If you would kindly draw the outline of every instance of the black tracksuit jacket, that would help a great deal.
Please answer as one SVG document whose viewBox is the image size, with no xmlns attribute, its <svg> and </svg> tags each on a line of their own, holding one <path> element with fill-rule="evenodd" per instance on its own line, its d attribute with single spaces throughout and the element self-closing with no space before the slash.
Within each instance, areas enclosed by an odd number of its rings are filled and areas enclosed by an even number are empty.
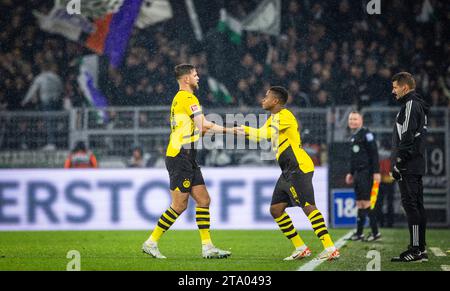
<svg viewBox="0 0 450 291">
<path fill-rule="evenodd" d="M 402 174 L 420 175 L 424 175 L 426 171 L 426 150 L 425 146 L 427 130 L 427 116 L 429 107 L 423 99 L 415 91 L 411 91 L 400 99 L 398 102 L 401 103 L 401 109 L 397 115 L 394 127 L 392 143 L 393 148 L 392 155 L 392 165 L 396 165 Z"/>
</svg>

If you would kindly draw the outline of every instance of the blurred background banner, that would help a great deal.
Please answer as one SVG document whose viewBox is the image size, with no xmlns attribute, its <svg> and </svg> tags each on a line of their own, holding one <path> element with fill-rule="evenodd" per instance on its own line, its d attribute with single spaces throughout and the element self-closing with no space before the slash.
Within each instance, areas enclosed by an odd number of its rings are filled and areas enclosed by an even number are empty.
<svg viewBox="0 0 450 291">
<path fill-rule="evenodd" d="M 171 5 L 169 0 L 144 0 L 136 23 L 136 26 L 141 29 L 145 28 L 156 23 L 170 19 L 173 17 L 173 13 Z"/>
<path fill-rule="evenodd" d="M 0 170 L 0 230 L 80 230 L 101 229 L 105 230 L 132 229 L 147 229 L 157 221 L 160 215 L 170 204 L 168 176 L 165 171 L 155 169 L 145 170 L 84 170 Z M 269 212 L 269 208 L 273 189 L 280 174 L 279 168 L 204 168 L 203 173 L 212 201 L 211 207 L 212 223 L 214 229 L 278 229 Z M 327 168 L 320 167 L 315 170 L 313 181 L 315 190 L 316 204 L 327 220 L 328 207 Z M 173 227 L 175 229 L 196 229 L 195 218 L 195 202 L 190 198 L 189 207 L 184 215 L 177 220 Z M 310 225 L 299 208 L 289 208 L 288 212 L 295 221 L 297 229 L 309 229 Z"/>
<path fill-rule="evenodd" d="M 249 15 L 243 20 L 242 25 L 244 30 L 270 34 L 271 35 L 279 35 L 281 30 L 281 0 L 266 0 L 261 2 L 257 8 Z"/>
<path fill-rule="evenodd" d="M 269 87 L 277 84 L 289 90 L 287 105 L 298 120 L 303 146 L 313 160 L 316 167 L 328 167 L 330 207 L 352 199 L 348 197 L 332 198 L 332 191 L 347 188 L 344 177 L 348 171 L 348 145 L 351 135 L 348 125 L 348 114 L 353 110 L 361 111 L 366 126 L 372 131 L 378 144 L 382 173 L 378 209 L 386 227 L 406 225 L 398 185 L 389 177 L 392 130 L 399 105 L 392 95 L 392 75 L 406 70 L 415 76 L 416 90 L 430 106 L 427 154 L 428 172 L 423 178 L 425 206 L 429 225 L 435 227 L 450 227 L 450 29 L 450 1 L 430 0 L 361 1 L 339 0 L 183 0 L 29 0 L 25 1 L 3 0 L 0 4 L 1 16 L 0 47 L 0 168 L 36 168 L 55 169 L 62 168 L 66 159 L 79 141 L 83 141 L 97 159 L 101 169 L 122 169 L 136 167 L 165 171 L 164 157 L 170 133 L 170 105 L 179 88 L 173 74 L 173 67 L 181 62 L 196 65 L 200 78 L 197 95 L 205 114 L 218 115 L 225 121 L 227 113 L 243 118 L 225 125 L 230 126 L 248 123 L 245 118 L 251 114 L 262 115 L 261 123 L 270 115 L 259 106 Z M 261 144 L 253 148 L 219 147 L 225 139 L 223 135 L 215 135 L 216 148 L 198 150 L 198 163 L 205 168 L 276 167 L 276 160 L 264 160 Z M 66 7 L 70 3 L 80 3 L 81 14 L 68 15 Z M 368 2 L 379 2 L 380 14 L 368 14 Z"/>
<path fill-rule="evenodd" d="M 98 114 L 98 122 L 107 122 L 108 118 L 106 114 L 101 109 L 108 107 L 108 101 L 106 96 L 104 95 L 99 87 L 99 82 L 98 82 L 100 70 L 99 61 L 99 55 L 94 54 L 84 56 L 80 59 L 79 74 L 77 80 L 80 89 L 86 99 L 89 106 L 99 109 Z"/>
<path fill-rule="evenodd" d="M 60 1 L 55 1 L 55 5 L 47 16 L 37 11 L 32 12 L 38 20 L 39 25 L 41 29 L 48 32 L 62 35 L 70 40 L 80 42 L 93 51 L 98 54 L 108 56 L 110 63 L 115 67 L 119 67 L 124 56 L 132 30 L 141 10 L 142 0 L 127 0 L 115 11 L 105 10 L 104 14 L 98 15 L 94 14 L 92 20 L 82 13 L 70 15 L 67 11 L 66 6 Z M 141 23 L 146 23 L 147 14 L 141 17 Z M 149 9 L 146 9 L 142 11 L 144 13 Z"/>
</svg>

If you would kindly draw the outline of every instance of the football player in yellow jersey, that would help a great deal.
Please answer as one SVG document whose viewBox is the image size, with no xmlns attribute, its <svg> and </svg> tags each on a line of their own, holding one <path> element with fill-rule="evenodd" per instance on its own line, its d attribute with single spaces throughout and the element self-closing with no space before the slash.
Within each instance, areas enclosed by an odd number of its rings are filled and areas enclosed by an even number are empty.
<svg viewBox="0 0 450 291">
<path fill-rule="evenodd" d="M 142 250 L 153 257 L 161 259 L 166 257 L 161 254 L 158 248 L 158 241 L 187 207 L 189 195 L 196 201 L 196 220 L 202 243 L 202 257 L 207 258 L 225 258 L 231 255 L 231 252 L 216 248 L 213 244 L 210 235 L 210 214 L 209 210 L 210 198 L 199 166 L 196 161 L 196 145 L 201 133 L 209 132 L 218 133 L 235 133 L 234 128 L 225 128 L 208 121 L 204 116 L 198 100 L 194 93 L 198 86 L 199 78 L 195 66 L 188 64 L 180 64 L 175 67 L 175 73 L 179 86 L 179 90 L 173 100 L 170 113 L 171 133 L 166 155 L 166 167 L 169 173 L 170 183 L 170 189 L 172 201 L 170 206 L 161 216 L 150 237 L 142 246 Z"/>
<path fill-rule="evenodd" d="M 284 260 L 302 259 L 311 255 L 311 251 L 305 244 L 294 227 L 291 219 L 285 211 L 287 207 L 297 206 L 301 207 L 311 223 L 315 233 L 321 241 L 325 249 L 318 258 L 330 260 L 337 259 L 340 255 L 329 234 L 322 215 L 315 205 L 312 180 L 314 169 L 314 165 L 311 159 L 302 147 L 297 121 L 294 115 L 284 106 L 288 98 L 288 93 L 285 88 L 278 86 L 273 86 L 267 92 L 262 102 L 263 109 L 270 111 L 271 115 L 264 125 L 258 129 L 245 126 L 235 129 L 238 134 L 244 134 L 250 139 L 256 141 L 263 139 L 270 140 L 282 173 L 278 180 L 274 190 L 271 203 L 270 212 L 284 234 L 293 244 L 295 249 L 291 255 Z"/>
</svg>

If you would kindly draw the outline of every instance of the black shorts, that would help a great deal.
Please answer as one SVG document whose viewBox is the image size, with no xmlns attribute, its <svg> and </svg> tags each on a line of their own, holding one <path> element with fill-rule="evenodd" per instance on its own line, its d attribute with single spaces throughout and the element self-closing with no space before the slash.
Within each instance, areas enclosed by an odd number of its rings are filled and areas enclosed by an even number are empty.
<svg viewBox="0 0 450 291">
<path fill-rule="evenodd" d="M 170 185 L 170 190 L 175 191 L 179 191 L 185 193 L 190 193 L 192 186 L 203 185 L 205 184 L 200 168 L 195 160 L 187 158 L 176 156 L 178 157 L 166 157 L 165 161 L 167 169 L 169 173 Z"/>
<path fill-rule="evenodd" d="M 369 201 L 370 199 L 371 192 L 373 183 L 373 174 L 368 170 L 361 170 L 363 171 L 358 171 L 354 173 L 354 185 L 356 200 L 362 200 Z"/>
<path fill-rule="evenodd" d="M 290 207 L 298 206 L 304 208 L 308 202 L 311 205 L 315 205 L 314 194 L 314 190 L 312 182 L 313 172 L 310 172 L 305 174 L 300 171 L 296 171 L 288 174 L 282 174 L 278 180 L 273 193 L 271 204 L 272 205 L 285 202 Z"/>
</svg>

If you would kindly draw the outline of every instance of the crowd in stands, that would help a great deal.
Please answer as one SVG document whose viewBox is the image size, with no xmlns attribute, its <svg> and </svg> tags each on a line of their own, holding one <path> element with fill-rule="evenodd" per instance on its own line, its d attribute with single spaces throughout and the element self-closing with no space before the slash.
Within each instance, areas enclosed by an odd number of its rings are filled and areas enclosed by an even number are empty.
<svg viewBox="0 0 450 291">
<path fill-rule="evenodd" d="M 358 107 L 374 105 L 388 105 L 392 103 L 390 77 L 396 72 L 406 70 L 412 72 L 417 79 L 418 89 L 432 106 L 448 106 L 450 98 L 450 37 L 448 28 L 450 23 L 449 2 L 429 0 L 411 1 L 399 0 L 383 2 L 381 14 L 369 15 L 358 1 L 341 0 L 333 1 L 282 0 L 281 34 L 276 36 L 244 31 L 241 44 L 226 52 L 220 61 L 212 57 L 212 51 L 225 40 L 216 30 L 218 15 L 217 3 L 197 5 L 199 17 L 203 22 L 205 40 L 201 42 L 195 40 L 187 14 L 182 22 L 184 29 L 180 29 L 180 16 L 142 30 L 135 29 L 122 67 L 118 70 L 106 70 L 107 77 L 103 79 L 102 88 L 111 105 L 169 105 L 173 94 L 177 90 L 172 71 L 174 65 L 181 62 L 191 62 L 198 66 L 202 82 L 199 94 L 205 106 L 257 106 L 268 86 L 275 84 L 287 87 L 291 93 L 290 104 L 303 107 L 321 107 L 335 105 L 354 105 Z M 27 94 L 37 76 L 44 71 L 51 71 L 59 77 L 62 86 L 56 109 L 66 109 L 83 105 L 85 101 L 77 85 L 78 61 L 81 56 L 90 53 L 87 49 L 62 37 L 41 31 L 32 13 L 33 9 L 48 13 L 53 5 L 52 1 L 34 1 L 30 4 L 8 0 L 0 3 L 2 13 L 0 37 L 0 110 L 26 110 L 42 108 L 41 99 L 35 94 Z M 219 72 L 220 79 L 228 88 L 233 98 L 225 103 L 221 100 L 215 99 L 208 87 L 205 77 L 212 71 Z M 222 3 L 231 15 L 239 19 L 243 18 L 257 6 L 258 1 L 242 1 L 230 0 Z M 425 1 L 429 1 L 433 9 L 433 14 L 422 14 L 422 6 Z"/>
<path fill-rule="evenodd" d="M 200 89 L 198 95 L 202 105 L 209 108 L 229 106 L 257 106 L 270 85 L 283 85 L 290 91 L 289 106 L 308 107 L 350 106 L 360 108 L 368 106 L 387 106 L 395 104 L 391 91 L 391 76 L 400 71 L 408 71 L 414 74 L 417 82 L 417 89 L 432 106 L 450 106 L 450 2 L 433 0 L 402 0 L 382 1 L 381 14 L 369 15 L 366 10 L 366 1 L 334 0 L 282 0 L 281 34 L 275 37 L 262 33 L 243 31 L 240 44 L 231 43 L 224 34 L 217 30 L 220 8 L 225 8 L 234 18 L 243 19 L 258 6 L 259 0 L 194 1 L 205 38 L 201 42 L 196 39 L 183 1 L 173 0 L 174 18 L 144 29 L 134 29 L 122 66 L 117 69 L 110 68 L 105 57 L 100 58 L 100 88 L 111 106 L 142 106 L 169 105 L 178 88 L 173 75 L 173 68 L 176 64 L 189 62 L 197 66 L 200 76 Z M 77 83 L 81 56 L 93 53 L 86 48 L 61 36 L 47 33 L 39 29 L 33 10 L 48 13 L 54 5 L 52 1 L 38 0 L 28 3 L 4 0 L 0 4 L 2 15 L 0 19 L 0 111 L 63 110 L 88 105 Z M 207 83 L 207 76 L 212 76 L 224 83 L 232 95 L 231 99 L 220 99 L 214 96 Z M 229 163 L 223 152 L 204 159 L 206 163 Z M 29 124 L 19 123 L 20 130 L 10 129 L 23 137 Z M 12 147 L 25 149 L 36 147 L 25 141 Z M 432 11 L 428 13 L 423 8 L 425 4 L 431 5 Z M 40 126 L 43 131 L 50 123 L 43 122 Z M 140 161 L 129 165 L 142 166 L 144 162 Z M 48 139 L 52 139 L 53 131 L 48 130 Z M 143 154 L 136 149 L 136 157 Z M 56 145 L 66 148 L 68 144 Z"/>
</svg>

